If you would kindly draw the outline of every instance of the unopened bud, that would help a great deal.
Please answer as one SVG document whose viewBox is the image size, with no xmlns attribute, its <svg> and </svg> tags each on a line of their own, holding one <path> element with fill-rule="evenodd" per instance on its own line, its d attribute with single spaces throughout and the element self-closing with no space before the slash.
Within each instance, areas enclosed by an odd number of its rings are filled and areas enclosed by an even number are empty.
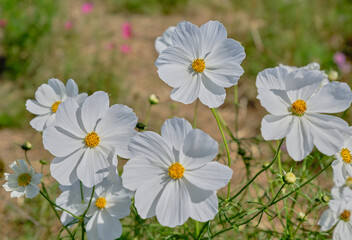
<svg viewBox="0 0 352 240">
<path fill-rule="evenodd" d="M 150 98 L 148 99 L 150 104 L 153 105 L 155 105 L 159 103 L 159 98 L 154 94 L 152 94 L 148 97 Z"/>
<path fill-rule="evenodd" d="M 321 201 L 324 203 L 329 203 L 330 199 L 327 195 L 323 195 L 321 198 Z"/>
<path fill-rule="evenodd" d="M 283 179 L 286 184 L 294 184 L 296 181 L 296 176 L 291 172 L 286 173 L 283 177 Z"/>
<path fill-rule="evenodd" d="M 267 168 L 270 164 L 270 162 L 264 162 L 262 166 L 263 168 Z"/>
<path fill-rule="evenodd" d="M 47 163 L 48 162 L 44 159 L 40 159 L 42 160 L 39 160 L 39 163 L 42 165 L 46 165 Z"/>
<path fill-rule="evenodd" d="M 20 147 L 24 150 L 27 151 L 32 149 L 32 144 L 28 141 L 27 141 Z"/>
<path fill-rule="evenodd" d="M 140 122 L 138 122 L 136 126 L 136 128 L 140 130 L 144 130 L 146 126 L 145 125 L 144 123 Z"/>
<path fill-rule="evenodd" d="M 306 221 L 307 217 L 305 213 L 301 212 L 299 212 L 298 216 L 298 220 L 301 221 Z"/>
<path fill-rule="evenodd" d="M 338 80 L 339 76 L 338 72 L 333 70 L 330 70 L 328 74 L 328 76 L 329 80 L 334 81 Z"/>
</svg>

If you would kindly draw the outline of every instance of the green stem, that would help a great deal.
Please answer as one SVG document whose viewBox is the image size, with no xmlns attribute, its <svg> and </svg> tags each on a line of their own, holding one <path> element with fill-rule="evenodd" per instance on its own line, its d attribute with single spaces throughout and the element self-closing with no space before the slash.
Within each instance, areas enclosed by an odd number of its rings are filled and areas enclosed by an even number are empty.
<svg viewBox="0 0 352 240">
<path fill-rule="evenodd" d="M 271 167 L 278 157 L 278 154 L 281 146 L 284 140 L 285 139 L 282 139 L 279 144 L 276 151 L 275 155 L 272 161 L 266 167 L 261 170 L 244 186 L 232 197 L 228 200 L 230 201 L 234 199 L 239 195 L 255 180 L 261 173 L 265 171 Z"/>
<path fill-rule="evenodd" d="M 146 115 L 145 122 L 144 123 L 146 127 L 149 119 L 149 117 L 150 113 L 152 104 L 149 104 Z"/>
<path fill-rule="evenodd" d="M 228 167 L 231 167 L 231 160 L 230 153 L 226 138 L 225 137 L 220 121 L 216 111 L 214 108 L 211 108 L 211 110 L 215 118 L 220 130 L 223 140 L 226 150 L 228 162 Z M 227 198 L 228 200 L 230 196 L 231 182 L 231 181 L 229 181 L 228 186 Z"/>
<path fill-rule="evenodd" d="M 27 150 L 23 151 L 26 153 L 24 153 L 25 155 L 25 159 L 30 166 L 32 166 L 30 162 L 27 154 Z"/>
<path fill-rule="evenodd" d="M 199 99 L 197 99 L 195 105 L 194 113 L 193 124 L 192 125 L 195 130 L 197 123 L 197 117 L 198 107 Z"/>
<path fill-rule="evenodd" d="M 200 232 L 199 222 L 197 221 L 195 221 L 195 235 L 197 238 Z"/>
<path fill-rule="evenodd" d="M 39 191 L 42 196 L 47 200 L 48 200 L 49 204 L 53 210 L 55 214 L 55 215 L 61 223 L 60 217 L 56 209 L 55 208 L 56 204 L 53 204 L 53 203 L 50 199 L 48 195 L 45 195 L 41 190 Z M 73 236 L 70 230 L 64 225 L 63 226 L 63 227 L 67 232 L 71 238 L 72 240 L 73 238 Z M 45 188 L 43 183 L 42 182 L 43 190 L 45 189 Z M 46 190 L 45 191 L 47 194 Z"/>
<path fill-rule="evenodd" d="M 293 238 L 296 234 L 298 230 L 304 221 L 304 220 L 312 210 L 320 204 L 321 203 L 315 203 L 305 214 L 303 218 L 299 223 L 297 227 L 293 233 L 292 237 L 293 235 Z"/>
<path fill-rule="evenodd" d="M 234 97 L 235 113 L 235 137 L 238 138 L 238 114 L 239 110 L 238 93 L 238 85 L 235 85 L 234 88 Z"/>
</svg>

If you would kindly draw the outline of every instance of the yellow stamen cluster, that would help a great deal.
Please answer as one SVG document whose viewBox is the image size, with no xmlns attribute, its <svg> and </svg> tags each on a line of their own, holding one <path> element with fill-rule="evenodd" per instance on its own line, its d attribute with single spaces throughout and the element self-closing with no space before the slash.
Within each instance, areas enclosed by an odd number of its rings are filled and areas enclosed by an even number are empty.
<svg viewBox="0 0 352 240">
<path fill-rule="evenodd" d="M 176 179 L 182 178 L 184 173 L 185 169 L 181 164 L 177 162 L 178 163 L 173 163 L 168 169 L 168 174 L 171 178 Z"/>
<path fill-rule="evenodd" d="M 351 212 L 347 210 L 345 210 L 341 213 L 340 218 L 342 220 L 348 222 L 350 218 L 351 214 Z"/>
<path fill-rule="evenodd" d="M 192 64 L 192 67 L 195 72 L 199 73 L 203 72 L 206 66 L 204 60 L 205 59 L 198 59 L 198 58 L 194 60 Z"/>
<path fill-rule="evenodd" d="M 300 99 L 298 100 L 297 100 L 292 104 L 291 109 L 292 113 L 297 116 L 302 116 L 305 112 L 307 110 L 307 106 L 305 101 Z"/>
<path fill-rule="evenodd" d="M 350 150 L 346 148 L 343 148 L 340 153 L 341 156 L 343 161 L 348 164 L 350 164 L 352 162 Z"/>
<path fill-rule="evenodd" d="M 93 148 L 97 146 L 98 146 L 99 142 L 100 142 L 100 138 L 96 132 L 92 132 L 88 133 L 84 140 L 84 141 L 86 145 L 87 146 L 91 148 Z"/>
<path fill-rule="evenodd" d="M 51 107 L 52 112 L 55 113 L 57 112 L 58 107 L 61 103 L 61 101 L 58 101 L 54 103 Z"/>
<path fill-rule="evenodd" d="M 29 184 L 31 180 L 31 175 L 27 174 L 29 173 L 24 173 L 20 175 L 19 174 L 17 181 L 18 179 L 18 185 L 21 186 L 25 186 L 29 185 Z"/>
<path fill-rule="evenodd" d="M 95 204 L 98 209 L 102 209 L 105 208 L 106 204 L 106 199 L 104 197 L 100 197 L 96 200 Z"/>
</svg>

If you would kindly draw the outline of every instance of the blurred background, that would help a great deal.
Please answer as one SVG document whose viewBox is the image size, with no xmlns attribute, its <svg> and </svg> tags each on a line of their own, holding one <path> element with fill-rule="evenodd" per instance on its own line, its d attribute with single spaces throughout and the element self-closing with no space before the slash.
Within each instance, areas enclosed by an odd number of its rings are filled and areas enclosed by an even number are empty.
<svg viewBox="0 0 352 240">
<path fill-rule="evenodd" d="M 200 26 L 210 20 L 218 20 L 224 24 L 228 32 L 228 37 L 236 39 L 245 47 L 246 57 L 242 65 L 245 71 L 239 82 L 239 137 L 248 138 L 260 135 L 260 120 L 266 113 L 256 99 L 255 79 L 258 72 L 266 68 L 276 67 L 279 63 L 301 67 L 315 61 L 328 73 L 333 70 L 339 73 L 338 81 L 348 82 L 351 86 L 352 76 L 352 0 L 273 0 L 269 1 L 251 0 L 119 0 L 74 1 L 64 0 L 57 1 L 44 0 L 0 0 L 0 183 L 4 182 L 2 175 L 4 171 L 10 172 L 7 164 L 24 157 L 20 145 L 25 141 L 31 141 L 34 147 L 29 156 L 32 161 L 46 159 L 49 163 L 52 158 L 42 147 L 41 135 L 30 127 L 29 122 L 34 116 L 25 110 L 25 99 L 33 99 L 36 89 L 51 78 L 57 78 L 65 83 L 70 77 L 77 82 L 80 92 L 91 94 L 99 89 L 109 93 L 111 104 L 118 103 L 125 104 L 134 109 L 141 122 L 145 120 L 149 94 L 153 93 L 160 97 L 160 104 L 151 109 L 149 129 L 158 132 L 162 123 L 168 118 L 175 116 L 183 117 L 192 122 L 194 105 L 185 105 L 174 102 L 169 98 L 171 88 L 159 79 L 154 63 L 158 55 L 154 47 L 154 40 L 169 27 L 183 20 L 189 21 Z M 0 189 L 0 239 L 55 239 L 60 227 L 48 205 L 40 199 L 26 200 L 9 199 L 9 194 Z M 216 123 L 210 111 L 200 104 L 198 114 L 198 127 L 220 141 L 221 139 Z M 234 90 L 230 87 L 225 104 L 220 107 L 220 111 L 232 129 L 235 119 L 233 104 Z"/>
</svg>

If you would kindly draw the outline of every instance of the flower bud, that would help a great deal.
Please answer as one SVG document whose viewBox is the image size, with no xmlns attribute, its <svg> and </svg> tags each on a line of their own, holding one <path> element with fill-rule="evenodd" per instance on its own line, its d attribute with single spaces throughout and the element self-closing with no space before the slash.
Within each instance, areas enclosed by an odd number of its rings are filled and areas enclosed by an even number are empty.
<svg viewBox="0 0 352 240">
<path fill-rule="evenodd" d="M 307 217 L 305 214 L 305 212 L 304 214 L 301 210 L 301 212 L 299 212 L 298 216 L 298 220 L 301 221 L 306 221 Z"/>
<path fill-rule="evenodd" d="M 337 71 L 331 70 L 330 70 L 328 74 L 328 76 L 329 80 L 334 81 L 338 80 L 338 78 L 339 76 Z"/>
<path fill-rule="evenodd" d="M 39 160 L 39 163 L 42 165 L 46 165 L 47 163 L 48 162 L 44 159 L 40 159 L 42 160 Z"/>
<path fill-rule="evenodd" d="M 32 144 L 28 141 L 27 141 L 20 147 L 24 150 L 27 151 L 32 149 Z"/>
<path fill-rule="evenodd" d="M 140 122 L 138 122 L 136 126 L 136 128 L 140 130 L 144 130 L 146 126 L 145 125 L 144 123 Z"/>
<path fill-rule="evenodd" d="M 264 162 L 262 166 L 263 168 L 267 168 L 270 164 L 270 162 Z"/>
<path fill-rule="evenodd" d="M 296 182 L 296 176 L 291 172 L 286 173 L 283 177 L 283 179 L 286 184 L 292 184 Z"/>
<path fill-rule="evenodd" d="M 150 98 L 148 99 L 150 104 L 153 105 L 155 105 L 159 103 L 159 98 L 154 94 L 152 94 L 148 97 Z"/>
</svg>

